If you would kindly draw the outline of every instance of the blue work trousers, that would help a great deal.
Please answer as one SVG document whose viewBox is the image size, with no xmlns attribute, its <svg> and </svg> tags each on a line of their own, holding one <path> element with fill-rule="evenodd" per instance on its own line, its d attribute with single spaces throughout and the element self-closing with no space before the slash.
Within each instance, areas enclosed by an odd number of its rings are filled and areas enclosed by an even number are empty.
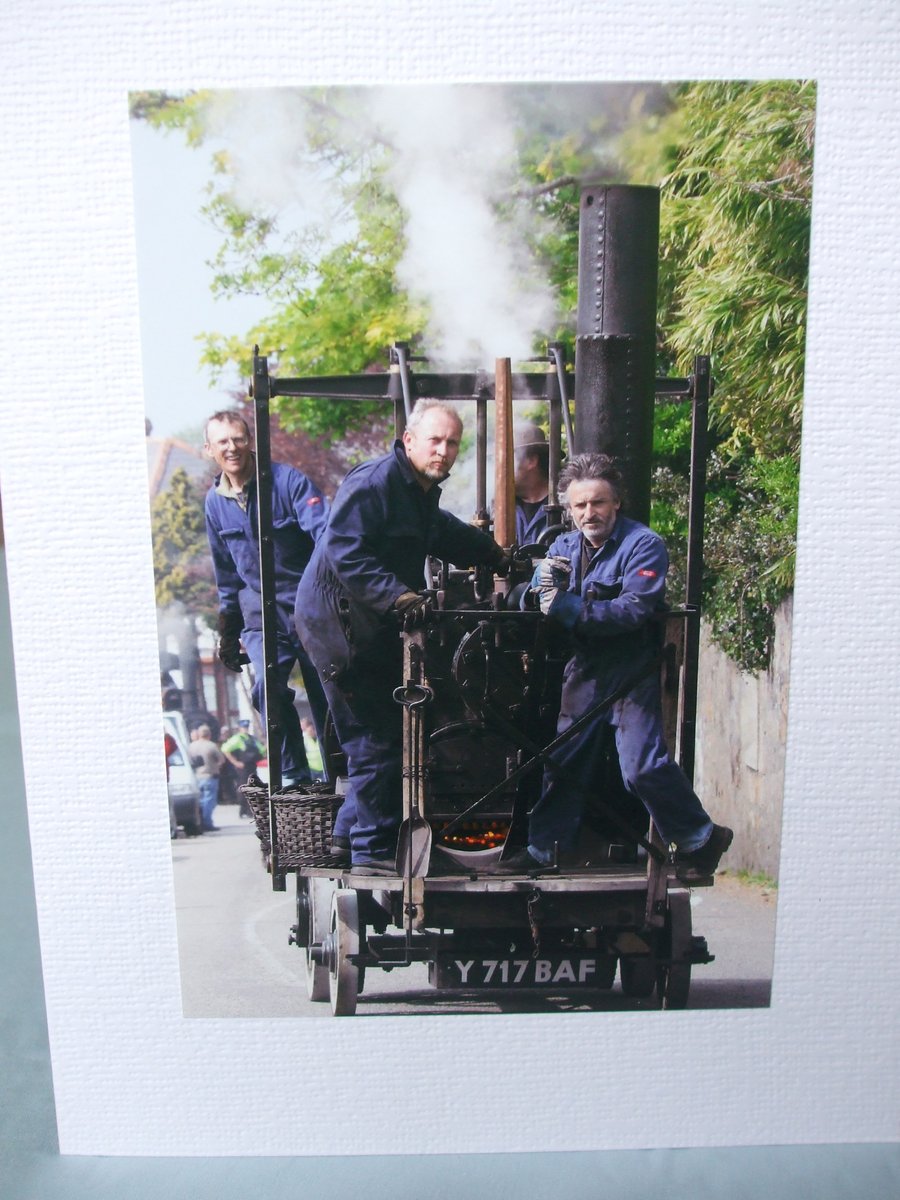
<svg viewBox="0 0 900 1200">
<path fill-rule="evenodd" d="M 282 732 L 281 763 L 281 775 L 306 780 L 311 778 L 298 714 L 294 704 L 295 693 L 288 682 L 295 663 L 299 663 L 320 745 L 324 744 L 325 722 L 327 714 L 327 704 L 318 674 L 298 638 L 278 630 L 277 647 L 276 685 L 279 705 L 278 720 Z M 253 704 L 265 722 L 263 637 L 261 631 L 244 629 L 241 634 L 241 642 L 251 660 L 255 677 L 252 698 Z"/>
<path fill-rule="evenodd" d="M 663 736 L 658 681 L 651 677 L 641 682 L 626 697 L 598 713 L 551 757 L 582 786 L 576 787 L 550 770 L 545 771 L 541 796 L 532 811 L 529 824 L 529 844 L 546 855 L 556 842 L 562 852 L 576 847 L 586 801 L 593 791 L 601 801 L 605 742 L 609 726 L 613 728 L 621 772 L 626 788 L 644 804 L 665 843 L 676 843 L 683 852 L 701 847 L 712 833 L 712 823 L 681 768 L 669 756 Z M 566 712 L 564 702 L 556 733 L 563 734 L 580 714 Z"/>
<path fill-rule="evenodd" d="M 386 662 L 380 670 L 355 667 L 343 675 L 340 687 L 333 682 L 326 682 L 325 689 L 337 736 L 347 759 L 348 773 L 348 792 L 335 820 L 334 835 L 350 839 L 353 862 L 394 858 L 402 812 L 402 707 L 393 700 L 393 691 L 400 681 L 399 671 Z"/>
<path fill-rule="evenodd" d="M 213 814 L 217 806 L 219 793 L 219 780 L 217 776 L 200 778 L 198 781 L 200 793 L 201 817 L 201 824 L 204 831 L 209 831 L 213 829 Z"/>
</svg>

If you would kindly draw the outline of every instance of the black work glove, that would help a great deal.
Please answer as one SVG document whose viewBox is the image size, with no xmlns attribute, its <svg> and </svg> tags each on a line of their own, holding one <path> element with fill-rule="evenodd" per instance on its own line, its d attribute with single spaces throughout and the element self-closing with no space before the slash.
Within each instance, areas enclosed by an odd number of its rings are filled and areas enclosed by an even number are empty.
<svg viewBox="0 0 900 1200">
<path fill-rule="evenodd" d="M 249 663 L 249 658 L 242 650 L 239 639 L 227 639 L 223 638 L 218 641 L 217 656 L 227 669 L 236 673 L 240 673 L 244 664 Z"/>
<path fill-rule="evenodd" d="M 219 634 L 219 639 L 217 647 L 217 656 L 227 669 L 237 673 L 241 672 L 243 665 L 249 662 L 249 658 L 242 650 L 240 642 L 240 634 L 243 628 L 243 619 L 240 613 L 227 611 L 219 613 L 217 625 Z"/>
<path fill-rule="evenodd" d="M 424 624 L 428 614 L 433 610 L 433 602 L 429 596 L 410 591 L 402 594 L 394 603 L 394 610 L 398 615 L 403 628 L 410 629 L 418 625 Z"/>
<path fill-rule="evenodd" d="M 498 557 L 495 560 L 493 569 L 497 575 L 504 577 L 508 574 L 513 562 L 513 555 L 501 550 Z"/>
</svg>

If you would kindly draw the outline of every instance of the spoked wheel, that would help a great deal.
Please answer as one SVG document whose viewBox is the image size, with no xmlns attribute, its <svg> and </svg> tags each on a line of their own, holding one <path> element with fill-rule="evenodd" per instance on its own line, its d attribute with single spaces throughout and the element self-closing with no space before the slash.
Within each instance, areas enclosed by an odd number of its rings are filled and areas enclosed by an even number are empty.
<svg viewBox="0 0 900 1200">
<path fill-rule="evenodd" d="M 350 962 L 348 956 L 359 954 L 359 918 L 357 893 L 352 889 L 340 888 L 334 892 L 331 908 L 331 952 L 329 958 L 328 984 L 332 1011 L 335 1016 L 347 1016 L 355 1014 L 359 989 L 359 972 L 357 966 Z"/>
<path fill-rule="evenodd" d="M 655 958 L 651 953 L 645 956 L 629 958 L 621 958 L 619 964 L 621 989 L 624 995 L 633 998 L 645 999 L 652 996 L 657 984 L 657 968 Z"/>
<path fill-rule="evenodd" d="M 658 993 L 662 1007 L 666 1009 L 683 1009 L 687 1006 L 691 979 L 692 922 L 689 890 L 680 888 L 669 891 L 666 924 L 666 956 L 672 960 L 671 964 L 660 969 L 658 975 Z"/>
<path fill-rule="evenodd" d="M 302 880 L 306 884 L 305 902 L 307 911 L 306 920 L 308 931 L 308 939 L 305 945 L 306 961 L 306 983 L 308 1000 L 315 1002 L 326 1001 L 329 997 L 329 974 L 327 966 L 313 961 L 310 950 L 311 944 L 324 942 L 330 927 L 331 894 L 334 889 L 333 881 L 325 878 L 308 878 Z M 298 890 L 298 913 L 300 908 L 300 894 Z M 298 877 L 298 889 L 302 883 Z"/>
</svg>

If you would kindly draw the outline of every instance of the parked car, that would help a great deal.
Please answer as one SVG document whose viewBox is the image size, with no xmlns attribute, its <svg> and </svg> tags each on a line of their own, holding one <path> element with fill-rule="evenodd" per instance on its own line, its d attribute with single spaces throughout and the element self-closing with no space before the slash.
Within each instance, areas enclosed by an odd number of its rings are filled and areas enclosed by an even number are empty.
<svg viewBox="0 0 900 1200">
<path fill-rule="evenodd" d="M 168 789 L 170 813 L 170 822 L 174 836 L 179 825 L 187 836 L 194 836 L 202 833 L 202 821 L 199 783 L 191 762 L 190 749 L 190 737 L 182 714 L 178 710 L 163 711 L 164 731 L 171 741 L 166 740 Z"/>
</svg>

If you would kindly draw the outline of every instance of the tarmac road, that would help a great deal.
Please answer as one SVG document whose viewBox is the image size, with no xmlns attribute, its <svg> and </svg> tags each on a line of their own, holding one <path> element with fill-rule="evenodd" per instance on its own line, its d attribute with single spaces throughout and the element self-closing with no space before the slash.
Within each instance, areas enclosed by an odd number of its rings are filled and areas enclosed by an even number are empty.
<svg viewBox="0 0 900 1200">
<path fill-rule="evenodd" d="M 330 1004 L 307 1001 L 304 952 L 287 942 L 295 917 L 294 877 L 289 875 L 286 893 L 276 893 L 264 868 L 252 821 L 239 819 L 237 806 L 218 806 L 214 818 L 220 831 L 193 838 L 179 837 L 172 845 L 184 1013 L 186 1017 L 331 1017 Z M 695 889 L 692 895 L 693 933 L 705 936 L 716 961 L 693 967 L 689 1008 L 763 1007 L 769 1004 L 774 944 L 776 893 L 721 874 L 712 888 Z M 623 995 L 617 982 L 611 991 L 580 991 L 566 995 L 537 990 L 450 992 L 439 993 L 428 986 L 424 964 L 392 971 L 368 970 L 356 1015 L 498 1012 L 630 1011 L 656 1008 L 654 1000 L 636 1000 Z"/>
</svg>

